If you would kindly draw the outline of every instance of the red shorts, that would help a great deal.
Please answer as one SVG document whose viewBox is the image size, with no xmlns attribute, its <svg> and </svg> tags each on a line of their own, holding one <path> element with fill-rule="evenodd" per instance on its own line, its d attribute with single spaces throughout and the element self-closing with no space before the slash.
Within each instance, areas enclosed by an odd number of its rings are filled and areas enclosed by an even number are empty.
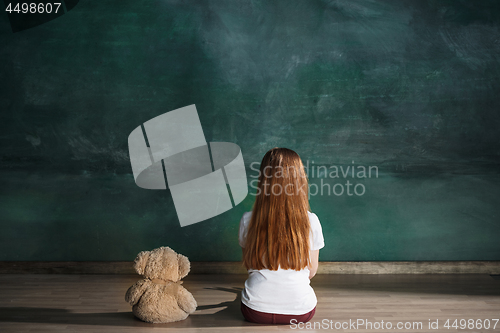
<svg viewBox="0 0 500 333">
<path fill-rule="evenodd" d="M 309 312 L 305 314 L 299 315 L 289 315 L 269 313 L 262 312 L 251 309 L 242 303 L 241 304 L 241 311 L 245 319 L 250 322 L 262 324 L 288 324 L 289 326 L 291 320 L 296 319 L 292 323 L 307 322 L 312 319 L 315 313 L 315 308 Z"/>
</svg>

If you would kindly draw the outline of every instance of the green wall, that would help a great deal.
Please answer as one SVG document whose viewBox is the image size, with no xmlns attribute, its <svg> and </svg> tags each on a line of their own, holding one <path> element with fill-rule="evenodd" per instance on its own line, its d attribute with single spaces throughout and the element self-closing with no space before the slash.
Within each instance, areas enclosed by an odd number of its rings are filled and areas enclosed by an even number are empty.
<svg viewBox="0 0 500 333">
<path fill-rule="evenodd" d="M 500 260 L 500 120 L 498 95 L 500 91 L 500 3 L 496 1 L 245 1 L 89 0 L 80 2 L 69 12 L 45 24 L 13 34 L 6 14 L 0 17 L 0 260 L 132 260 L 139 251 L 167 245 L 197 261 L 238 261 L 241 257 L 237 236 L 240 216 L 253 207 L 252 193 L 234 209 L 209 220 L 181 229 L 169 191 L 143 190 L 135 185 L 128 156 L 127 137 L 134 128 L 155 116 L 186 105 L 196 104 L 207 141 L 234 142 L 241 147 L 250 182 L 257 173 L 252 169 L 270 147 L 283 146 L 296 150 L 309 165 L 312 192 L 323 185 L 323 195 L 311 195 L 310 204 L 322 223 L 326 246 L 320 253 L 320 260 Z M 377 167 L 377 176 L 331 178 L 333 168 L 360 167 Z M 325 193 L 328 188 L 348 182 L 365 186 L 363 195 Z"/>
</svg>

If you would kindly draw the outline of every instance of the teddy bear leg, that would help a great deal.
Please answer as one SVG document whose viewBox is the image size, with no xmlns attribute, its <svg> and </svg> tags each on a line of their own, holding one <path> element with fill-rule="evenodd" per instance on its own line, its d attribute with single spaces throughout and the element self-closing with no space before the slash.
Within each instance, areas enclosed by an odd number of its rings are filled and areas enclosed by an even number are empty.
<svg viewBox="0 0 500 333">
<path fill-rule="evenodd" d="M 177 305 L 175 298 L 170 296 L 164 298 L 160 301 L 154 300 L 150 298 L 143 299 L 137 304 L 133 306 L 133 312 L 135 316 L 143 321 L 156 324 L 159 323 L 167 323 L 179 321 L 186 319 L 189 315 Z"/>
</svg>

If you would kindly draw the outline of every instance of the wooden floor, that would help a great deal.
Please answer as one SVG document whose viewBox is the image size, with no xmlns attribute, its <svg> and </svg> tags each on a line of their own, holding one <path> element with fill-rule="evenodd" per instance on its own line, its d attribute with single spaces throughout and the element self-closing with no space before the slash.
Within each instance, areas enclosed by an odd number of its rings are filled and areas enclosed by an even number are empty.
<svg viewBox="0 0 500 333">
<path fill-rule="evenodd" d="M 0 275 L 0 332 L 155 332 L 159 331 L 212 332 L 226 331 L 267 332 L 291 330 L 291 326 L 263 326 L 245 322 L 240 313 L 240 292 L 246 277 L 242 275 L 189 275 L 183 285 L 192 292 L 199 305 L 197 311 L 184 321 L 175 323 L 154 325 L 139 321 L 132 315 L 130 306 L 124 301 L 125 291 L 140 277 L 129 275 L 6 275 Z M 318 275 L 312 281 L 318 300 L 317 312 L 310 325 L 316 324 L 316 331 L 323 331 L 329 328 L 338 331 L 361 332 L 386 332 L 391 330 L 370 328 L 360 323 L 359 329 L 335 329 L 335 324 L 359 320 L 370 321 L 374 327 L 384 321 L 384 328 L 389 321 L 393 326 L 392 331 L 417 332 L 458 332 L 455 328 L 447 329 L 443 326 L 447 319 L 451 319 L 450 326 L 457 319 L 490 320 L 490 329 L 465 329 L 474 332 L 500 332 L 500 321 L 493 330 L 494 319 L 500 319 L 500 279 L 487 275 Z M 421 322 L 423 326 L 412 329 L 396 328 L 397 322 L 406 323 Z M 439 321 L 439 329 L 429 330 L 429 322 Z"/>
</svg>

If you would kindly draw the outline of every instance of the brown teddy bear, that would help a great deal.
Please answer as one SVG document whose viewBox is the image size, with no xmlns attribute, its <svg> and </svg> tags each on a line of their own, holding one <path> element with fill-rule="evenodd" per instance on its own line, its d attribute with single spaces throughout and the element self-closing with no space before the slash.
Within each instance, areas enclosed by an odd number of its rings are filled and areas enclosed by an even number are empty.
<svg viewBox="0 0 500 333">
<path fill-rule="evenodd" d="M 186 319 L 188 315 L 194 312 L 197 306 L 196 301 L 190 292 L 181 286 L 181 279 L 187 275 L 190 270 L 190 263 L 187 257 L 177 253 L 168 247 L 162 247 L 149 251 L 143 251 L 138 254 L 134 262 L 134 267 L 137 273 L 145 277 L 145 279 L 139 281 L 129 288 L 125 295 L 125 299 L 132 307 L 134 315 L 145 322 L 156 323 L 165 323 L 179 321 Z"/>
</svg>

